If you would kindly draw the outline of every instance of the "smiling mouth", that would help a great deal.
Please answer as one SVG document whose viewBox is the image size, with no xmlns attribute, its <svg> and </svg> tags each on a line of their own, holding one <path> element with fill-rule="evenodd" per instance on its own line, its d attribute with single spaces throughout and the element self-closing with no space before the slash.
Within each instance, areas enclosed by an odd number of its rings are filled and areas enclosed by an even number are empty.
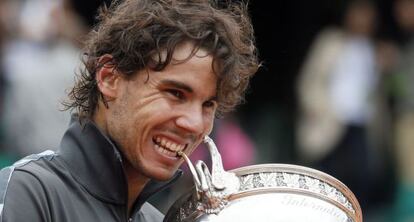
<svg viewBox="0 0 414 222">
<path fill-rule="evenodd" d="M 166 138 L 158 136 L 157 136 L 152 139 L 155 145 L 156 150 L 161 153 L 167 156 L 172 157 L 177 157 L 177 152 L 183 152 L 188 145 L 189 144 L 178 144 Z"/>
</svg>

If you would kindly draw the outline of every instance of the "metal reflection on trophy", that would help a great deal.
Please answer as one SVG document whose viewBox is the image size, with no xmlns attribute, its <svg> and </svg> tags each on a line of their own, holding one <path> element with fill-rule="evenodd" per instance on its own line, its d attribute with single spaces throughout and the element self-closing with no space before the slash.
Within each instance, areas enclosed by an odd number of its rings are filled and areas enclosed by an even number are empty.
<svg viewBox="0 0 414 222">
<path fill-rule="evenodd" d="M 342 183 L 330 175 L 307 167 L 285 164 L 271 164 L 253 165 L 232 170 L 227 172 L 223 168 L 222 160 L 217 148 L 210 138 L 206 136 L 205 141 L 209 149 L 212 160 L 211 173 L 205 162 L 199 161 L 194 166 L 184 153 L 179 153 L 186 161 L 193 176 L 195 186 L 192 191 L 184 195 L 174 203 L 167 213 L 164 222 L 226 222 L 230 221 L 247 222 L 255 221 L 268 222 L 362 222 L 362 212 L 359 204 L 353 193 Z"/>
</svg>

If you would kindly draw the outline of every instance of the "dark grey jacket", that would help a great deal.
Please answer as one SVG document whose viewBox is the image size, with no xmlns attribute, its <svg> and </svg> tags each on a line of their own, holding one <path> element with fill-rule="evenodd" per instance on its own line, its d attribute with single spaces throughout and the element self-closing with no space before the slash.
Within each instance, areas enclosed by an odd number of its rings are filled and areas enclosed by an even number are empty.
<svg viewBox="0 0 414 222">
<path fill-rule="evenodd" d="M 70 126 L 63 138 L 58 152 L 46 151 L 40 154 L 29 156 L 17 162 L 12 166 L 3 169 L 0 173 L 0 222 L 21 222 L 25 221 L 36 222 L 122 222 L 130 221 L 139 222 L 155 222 L 162 221 L 163 215 L 146 201 L 152 194 L 159 192 L 178 178 L 181 172 L 177 172 L 172 180 L 163 183 L 154 181 L 148 183 L 134 205 L 130 219 L 127 214 L 127 184 L 122 165 L 122 158 L 115 146 L 92 122 L 85 122 L 83 129 L 75 117 L 73 118 Z"/>
</svg>

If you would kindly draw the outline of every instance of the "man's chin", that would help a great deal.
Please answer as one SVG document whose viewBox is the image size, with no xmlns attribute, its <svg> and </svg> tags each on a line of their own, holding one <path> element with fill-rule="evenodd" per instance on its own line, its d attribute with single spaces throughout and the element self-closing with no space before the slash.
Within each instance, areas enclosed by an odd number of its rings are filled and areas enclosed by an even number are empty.
<svg viewBox="0 0 414 222">
<path fill-rule="evenodd" d="M 175 174 L 177 170 L 173 171 L 168 171 L 160 172 L 156 172 L 149 174 L 149 176 L 148 177 L 155 180 L 160 181 L 167 181 L 171 179 Z"/>
</svg>

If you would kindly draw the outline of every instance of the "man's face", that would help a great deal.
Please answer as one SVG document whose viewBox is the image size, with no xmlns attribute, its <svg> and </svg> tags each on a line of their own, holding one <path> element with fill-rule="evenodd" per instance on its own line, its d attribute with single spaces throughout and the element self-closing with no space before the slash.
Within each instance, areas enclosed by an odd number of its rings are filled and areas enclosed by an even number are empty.
<svg viewBox="0 0 414 222">
<path fill-rule="evenodd" d="M 180 61 L 190 56 L 192 45 L 186 44 L 177 48 L 173 56 L 173 62 L 162 71 L 158 72 L 148 70 L 140 71 L 131 79 L 119 78 L 117 85 L 119 90 L 115 99 L 110 103 L 107 118 L 107 130 L 110 136 L 118 145 L 125 158 L 136 172 L 146 177 L 164 181 L 171 177 L 182 163 L 182 159 L 176 156 L 176 152 L 181 150 L 189 155 L 202 140 L 204 136 L 211 132 L 217 104 L 215 100 L 217 79 L 212 69 L 212 56 L 206 56 L 206 52 L 200 49 L 192 58 L 185 62 Z"/>
</svg>

